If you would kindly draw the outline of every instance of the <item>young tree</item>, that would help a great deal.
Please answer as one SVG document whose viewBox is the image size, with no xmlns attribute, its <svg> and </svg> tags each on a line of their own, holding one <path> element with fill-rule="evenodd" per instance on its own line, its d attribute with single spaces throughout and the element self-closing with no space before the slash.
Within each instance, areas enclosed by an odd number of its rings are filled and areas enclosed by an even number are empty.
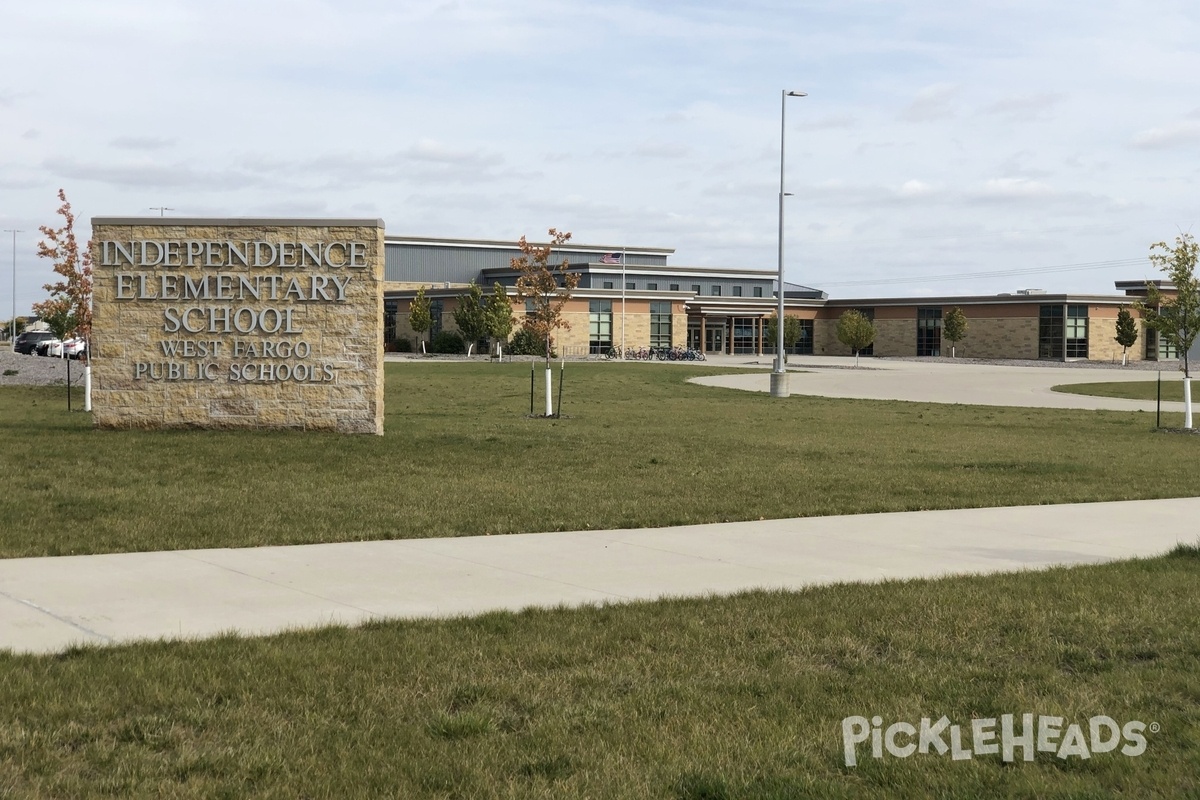
<svg viewBox="0 0 1200 800">
<path fill-rule="evenodd" d="M 579 280 L 579 273 L 568 273 L 569 263 L 565 258 L 556 268 L 548 263 L 554 247 L 562 246 L 571 239 L 571 234 L 551 228 L 548 232 L 551 243 L 544 245 L 529 244 L 523 235 L 517 243 L 522 255 L 511 259 L 512 268 L 520 273 L 516 283 L 516 294 L 529 308 L 523 326 L 545 344 L 546 417 L 553 416 L 552 393 L 552 376 L 550 363 L 553 332 L 559 329 L 570 329 L 569 322 L 563 318 L 562 312 Z"/>
<path fill-rule="evenodd" d="M 1128 309 L 1122 306 L 1119 310 L 1116 322 L 1116 333 L 1115 340 L 1123 347 L 1122 358 L 1122 366 L 1127 365 L 1127 349 L 1136 343 L 1138 336 L 1137 323 Z"/>
<path fill-rule="evenodd" d="M 837 335 L 839 341 L 851 347 L 855 356 L 856 366 L 859 366 L 859 351 L 869 346 L 873 343 L 876 333 L 873 322 L 858 310 L 851 309 L 843 313 L 838 320 Z"/>
<path fill-rule="evenodd" d="M 502 359 L 503 355 L 502 347 L 511 333 L 514 326 L 514 317 L 511 304 L 504 286 L 496 281 L 492 292 L 487 301 L 486 311 L 488 322 L 488 335 L 496 341 L 498 354 Z"/>
<path fill-rule="evenodd" d="M 424 334 L 432 328 L 432 319 L 429 299 L 424 295 L 424 289 L 422 285 L 410 304 L 409 327 L 420 336 L 422 353 L 426 354 L 426 350 Z"/>
<path fill-rule="evenodd" d="M 952 343 L 952 358 L 956 357 L 956 343 L 966 336 L 968 325 L 967 318 L 961 307 L 955 306 L 946 314 L 943 320 L 942 338 Z"/>
<path fill-rule="evenodd" d="M 1195 273 L 1200 247 L 1190 233 L 1176 236 L 1174 248 L 1163 241 L 1151 246 L 1150 261 L 1165 273 L 1175 288 L 1175 296 L 1168 298 L 1153 283 L 1147 283 L 1147 300 L 1134 306 L 1142 312 L 1146 326 L 1157 331 L 1160 336 L 1177 349 L 1183 359 L 1185 416 L 1184 428 L 1191 429 L 1192 421 L 1189 351 L 1200 329 L 1200 280 Z"/>
<path fill-rule="evenodd" d="M 90 339 L 92 320 L 91 302 L 92 296 L 92 279 L 91 242 L 87 242 L 87 248 L 81 253 L 74 232 L 74 217 L 64 191 L 60 189 L 57 195 L 62 204 L 56 212 L 65 219 L 63 227 L 55 229 L 48 226 L 40 226 L 39 230 L 47 238 L 38 244 L 38 257 L 52 259 L 54 272 L 63 279 L 42 287 L 51 294 L 51 298 L 34 306 L 35 311 L 42 320 L 65 308 L 71 325 L 64 333 L 73 333 L 85 339 Z"/>
<path fill-rule="evenodd" d="M 457 305 L 453 313 L 454 320 L 465 342 L 467 357 L 471 355 L 474 344 L 488 333 L 489 325 L 488 315 L 484 305 L 482 290 L 478 284 L 472 281 L 466 293 L 458 297 Z"/>
<path fill-rule="evenodd" d="M 58 338 L 63 341 L 71 334 L 84 339 L 89 360 L 85 370 L 85 410 L 91 410 L 90 387 L 90 376 L 93 276 L 90 241 L 81 253 L 74 231 L 75 218 L 64 192 L 61 188 L 57 194 L 61 204 L 57 211 L 64 221 L 63 227 L 40 226 L 39 230 L 47 238 L 38 243 L 38 257 L 52 259 L 54 272 L 62 278 L 43 287 L 51 295 L 49 299 L 33 306 L 35 313 L 49 324 Z M 70 398 L 68 385 L 68 408 Z"/>
<path fill-rule="evenodd" d="M 800 318 L 788 315 L 784 317 L 784 343 L 785 347 L 784 358 L 784 363 L 787 364 L 787 351 L 794 347 L 803 336 L 803 329 Z M 773 316 L 767 319 L 767 341 L 778 342 L 778 327 L 777 316 Z"/>
</svg>

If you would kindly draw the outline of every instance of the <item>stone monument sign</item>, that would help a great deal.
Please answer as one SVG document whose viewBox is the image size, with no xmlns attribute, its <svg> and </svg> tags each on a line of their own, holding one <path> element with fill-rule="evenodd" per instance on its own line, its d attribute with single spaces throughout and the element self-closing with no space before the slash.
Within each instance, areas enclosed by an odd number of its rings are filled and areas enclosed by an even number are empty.
<svg viewBox="0 0 1200 800">
<path fill-rule="evenodd" d="M 383 434 L 383 303 L 384 226 L 381 220 L 335 219 L 278 219 L 126 218 L 92 218 L 93 297 L 93 413 L 96 426 L 108 428 L 285 428 Z"/>
</svg>

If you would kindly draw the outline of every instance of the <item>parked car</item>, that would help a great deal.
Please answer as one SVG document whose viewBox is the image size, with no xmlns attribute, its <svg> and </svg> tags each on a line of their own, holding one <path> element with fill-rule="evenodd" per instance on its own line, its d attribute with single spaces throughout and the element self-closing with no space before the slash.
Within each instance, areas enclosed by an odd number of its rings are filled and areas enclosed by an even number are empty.
<svg viewBox="0 0 1200 800">
<path fill-rule="evenodd" d="M 62 343 L 64 348 L 66 357 L 77 359 L 87 354 L 87 343 L 85 339 L 81 337 L 74 337 Z"/>
<path fill-rule="evenodd" d="M 56 337 L 51 334 L 51 338 L 39 342 L 36 346 L 35 351 L 37 355 L 45 357 L 50 356 L 61 357 L 62 352 L 61 350 L 62 342 Z"/>
<path fill-rule="evenodd" d="M 21 354 L 33 354 L 40 343 L 57 339 L 50 331 L 27 331 L 20 333 L 14 343 L 14 352 Z"/>
</svg>

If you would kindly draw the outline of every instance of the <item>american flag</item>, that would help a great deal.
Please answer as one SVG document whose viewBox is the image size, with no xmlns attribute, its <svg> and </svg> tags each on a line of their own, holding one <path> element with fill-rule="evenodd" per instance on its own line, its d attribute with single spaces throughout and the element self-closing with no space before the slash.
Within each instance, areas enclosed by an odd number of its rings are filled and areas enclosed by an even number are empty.
<svg viewBox="0 0 1200 800">
<path fill-rule="evenodd" d="M 618 264 L 622 262 L 622 253 L 609 253 L 602 256 L 599 263 L 610 264 Z"/>
</svg>

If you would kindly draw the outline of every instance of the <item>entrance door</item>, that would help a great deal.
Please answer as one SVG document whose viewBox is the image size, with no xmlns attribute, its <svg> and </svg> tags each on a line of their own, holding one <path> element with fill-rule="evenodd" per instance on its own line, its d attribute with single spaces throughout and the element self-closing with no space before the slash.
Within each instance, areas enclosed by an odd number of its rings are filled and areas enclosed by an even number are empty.
<svg viewBox="0 0 1200 800">
<path fill-rule="evenodd" d="M 705 353 L 724 353 L 726 345 L 726 324 L 724 320 L 717 322 L 713 320 L 706 321 L 705 336 Z"/>
</svg>

